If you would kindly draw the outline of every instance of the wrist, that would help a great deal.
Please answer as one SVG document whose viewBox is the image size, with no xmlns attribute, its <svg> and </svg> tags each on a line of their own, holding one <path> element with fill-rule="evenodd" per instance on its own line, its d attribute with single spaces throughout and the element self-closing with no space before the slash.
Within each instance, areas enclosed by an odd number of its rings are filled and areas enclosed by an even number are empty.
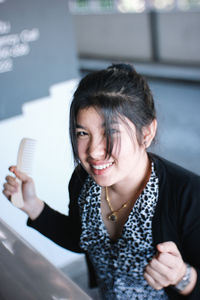
<svg viewBox="0 0 200 300">
<path fill-rule="evenodd" d="M 34 220 L 40 215 L 44 208 L 44 202 L 38 198 L 36 198 L 31 206 L 30 206 L 26 209 L 24 209 L 25 213 L 28 215 L 31 220 Z"/>
<path fill-rule="evenodd" d="M 181 294 L 183 295 L 187 295 L 192 292 L 196 283 L 197 277 L 197 273 L 195 269 L 191 266 L 188 264 L 184 264 L 186 265 L 186 269 L 184 275 L 181 279 L 173 288 Z"/>
<path fill-rule="evenodd" d="M 180 280 L 174 285 L 174 287 L 178 292 L 182 292 L 188 285 L 190 283 L 191 275 L 191 266 L 189 264 L 185 264 L 184 262 L 184 270 L 183 275 L 182 275 Z"/>
</svg>

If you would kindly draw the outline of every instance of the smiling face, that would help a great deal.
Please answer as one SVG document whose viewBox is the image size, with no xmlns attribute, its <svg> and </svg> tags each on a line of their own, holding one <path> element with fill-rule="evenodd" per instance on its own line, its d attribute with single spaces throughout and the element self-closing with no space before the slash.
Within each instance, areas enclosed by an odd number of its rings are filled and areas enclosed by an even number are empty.
<svg viewBox="0 0 200 300">
<path fill-rule="evenodd" d="M 144 144 L 139 145 L 136 135 L 136 129 L 134 124 L 125 117 L 126 122 L 124 122 L 119 118 L 118 122 L 113 124 L 111 130 L 113 137 L 113 149 L 110 157 L 106 157 L 106 140 L 104 122 L 103 116 L 97 111 L 99 110 L 92 107 L 82 109 L 78 112 L 76 129 L 77 139 L 78 155 L 82 165 L 86 170 L 100 186 L 109 186 L 119 184 L 126 185 L 133 181 L 134 176 L 140 173 L 141 168 L 144 169 L 144 165 L 147 160 L 147 156 Z"/>
</svg>

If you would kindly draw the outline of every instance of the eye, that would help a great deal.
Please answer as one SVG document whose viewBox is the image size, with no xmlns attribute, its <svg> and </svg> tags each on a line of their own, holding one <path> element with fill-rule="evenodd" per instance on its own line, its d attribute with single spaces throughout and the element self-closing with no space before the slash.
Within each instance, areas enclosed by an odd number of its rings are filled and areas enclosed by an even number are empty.
<svg viewBox="0 0 200 300">
<path fill-rule="evenodd" d="M 76 132 L 77 138 L 83 138 L 89 135 L 88 134 L 87 132 L 82 130 L 83 131 L 78 131 Z"/>
<path fill-rule="evenodd" d="M 111 128 L 110 131 L 110 132 L 111 135 L 116 134 L 121 132 L 119 130 L 115 128 Z"/>
</svg>

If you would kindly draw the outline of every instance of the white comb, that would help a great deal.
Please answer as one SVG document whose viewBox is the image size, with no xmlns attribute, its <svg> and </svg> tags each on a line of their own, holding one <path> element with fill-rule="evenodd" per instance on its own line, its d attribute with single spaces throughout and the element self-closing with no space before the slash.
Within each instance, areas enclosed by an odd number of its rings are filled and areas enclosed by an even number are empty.
<svg viewBox="0 0 200 300">
<path fill-rule="evenodd" d="M 18 151 L 17 160 L 17 169 L 22 172 L 28 174 L 26 175 L 31 175 L 32 168 L 35 151 L 36 145 L 36 140 L 28 138 L 23 138 L 20 143 Z M 21 182 L 18 178 L 17 181 L 19 183 L 19 187 L 18 192 L 12 195 L 11 200 L 12 204 L 17 207 L 19 208 L 23 207 L 24 203 L 21 188 Z"/>
</svg>

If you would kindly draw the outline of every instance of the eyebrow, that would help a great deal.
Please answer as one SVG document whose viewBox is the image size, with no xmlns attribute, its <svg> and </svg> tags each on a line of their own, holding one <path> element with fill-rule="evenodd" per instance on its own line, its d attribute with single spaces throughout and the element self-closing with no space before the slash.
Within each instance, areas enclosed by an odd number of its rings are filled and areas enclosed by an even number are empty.
<svg viewBox="0 0 200 300">
<path fill-rule="evenodd" d="M 85 129 L 87 128 L 79 124 L 76 124 L 76 128 Z M 111 124 L 111 125 L 115 125 L 118 124 L 116 125 L 120 124 L 116 121 L 112 121 Z M 106 122 L 102 123 L 102 128 L 105 127 L 105 123 Z"/>
<path fill-rule="evenodd" d="M 85 129 L 85 130 L 87 129 L 83 126 L 79 124 L 76 124 L 76 129 Z"/>
</svg>

